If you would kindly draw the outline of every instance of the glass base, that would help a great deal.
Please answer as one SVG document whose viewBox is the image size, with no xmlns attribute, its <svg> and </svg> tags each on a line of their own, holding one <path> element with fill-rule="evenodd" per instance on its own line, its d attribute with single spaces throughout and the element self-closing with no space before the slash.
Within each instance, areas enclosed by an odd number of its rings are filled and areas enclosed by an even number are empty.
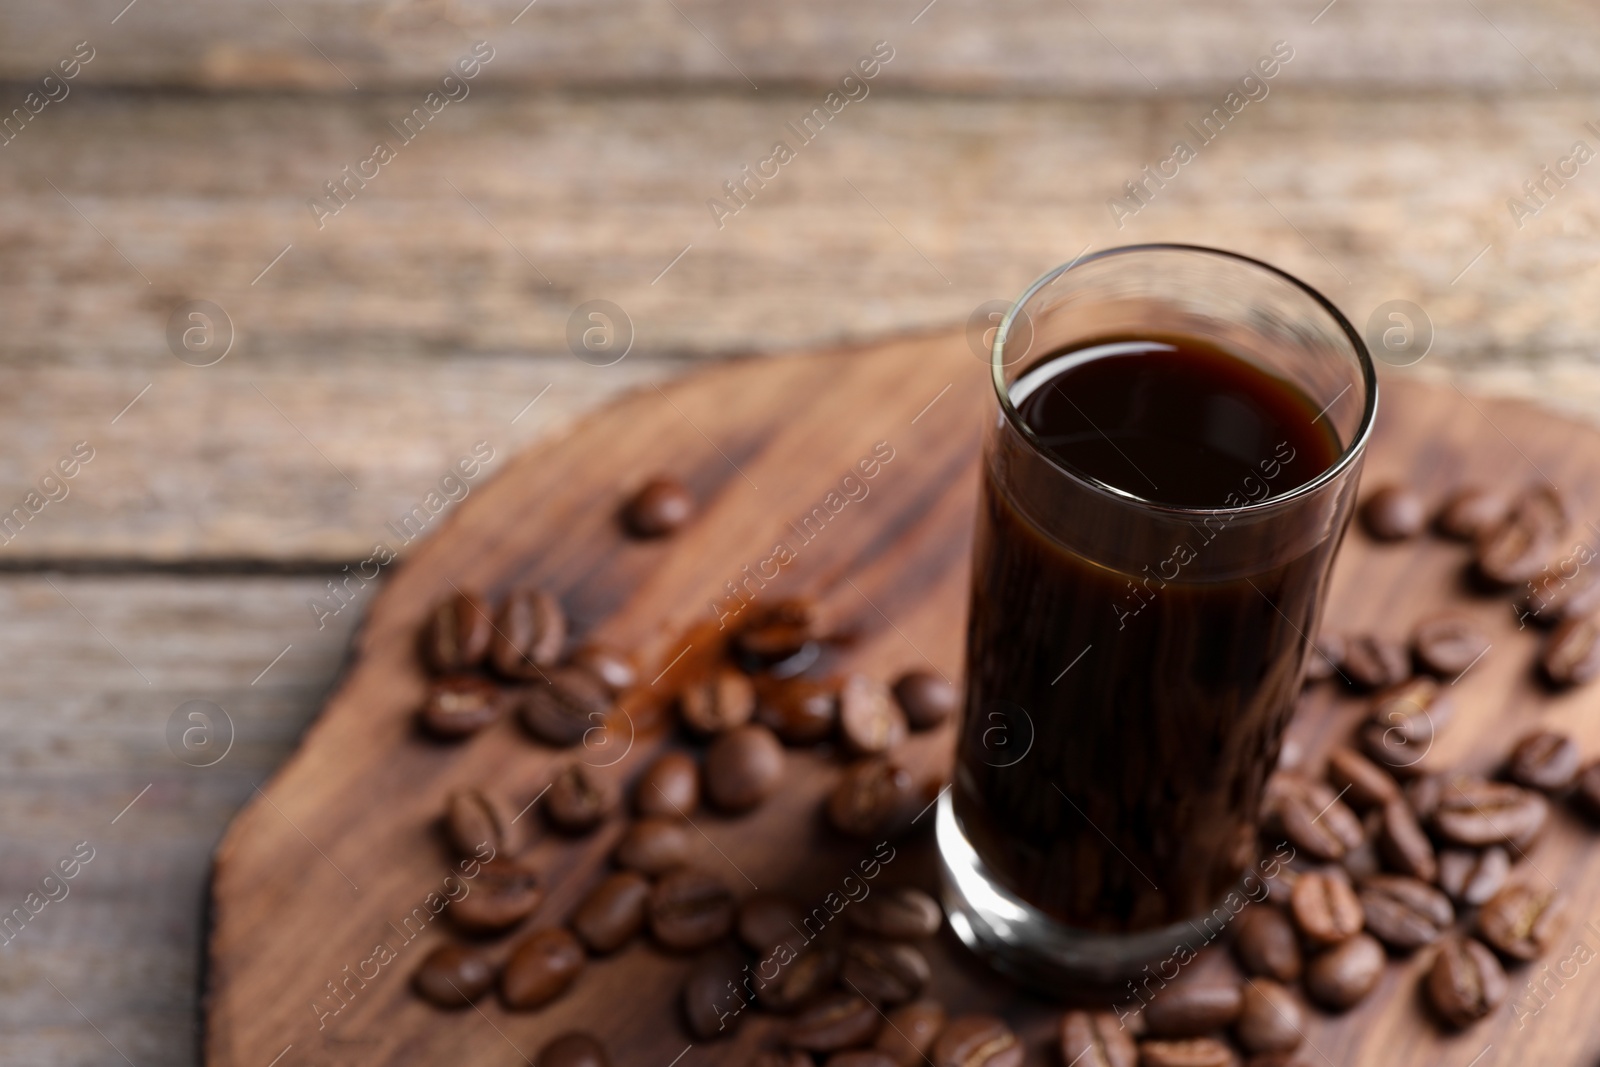
<svg viewBox="0 0 1600 1067">
<path fill-rule="evenodd" d="M 1194 940 L 1194 926 L 1180 922 L 1164 928 L 1128 934 L 1101 934 L 1065 926 L 1017 897 L 990 876 L 956 820 L 949 790 L 939 801 L 936 819 L 936 840 L 941 862 L 942 896 L 950 926 L 969 949 L 994 968 L 1030 986 L 1060 995 L 1075 995 L 1123 985 L 1146 966 L 1173 955 L 1180 945 Z"/>
</svg>

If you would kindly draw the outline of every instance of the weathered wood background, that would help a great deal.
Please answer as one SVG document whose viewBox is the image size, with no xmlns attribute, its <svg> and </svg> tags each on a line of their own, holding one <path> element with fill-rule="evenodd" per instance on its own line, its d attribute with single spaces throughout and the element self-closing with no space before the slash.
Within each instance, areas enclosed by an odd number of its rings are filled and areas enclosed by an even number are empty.
<svg viewBox="0 0 1600 1067">
<path fill-rule="evenodd" d="M 9 909 L 79 840 L 97 849 L 66 899 L 49 905 L 0 954 L 0 1061 L 47 1065 L 194 1064 L 203 890 L 210 849 L 231 814 L 287 753 L 339 670 L 359 603 L 317 628 L 305 602 L 422 499 L 476 441 L 503 458 L 625 389 L 663 380 L 703 361 L 957 323 L 1084 248 L 1160 238 L 1222 244 L 1278 262 L 1326 290 L 1360 327 L 1385 300 L 1408 299 L 1426 310 L 1436 340 L 1413 372 L 1480 390 L 1534 397 L 1599 422 L 1600 163 L 1582 165 L 1519 228 L 1506 203 L 1583 141 L 1600 150 L 1600 35 L 1589 3 L 1428 0 L 1109 4 L 1106 0 L 779 5 L 694 2 L 538 3 L 78 0 L 0 7 L 0 118 L 11 117 L 0 168 L 0 506 L 9 511 L 81 440 L 95 458 L 0 551 L 1 680 L 0 899 Z M 1281 38 L 1296 52 L 1278 77 L 1121 229 L 1106 207 Z M 189 698 L 226 706 L 238 736 L 226 760 L 204 771 L 182 766 L 164 740 L 169 715 Z M 165 336 L 175 307 L 214 300 L 232 320 L 232 349 L 212 367 L 180 363 Z M 613 301 L 631 321 L 632 349 L 610 367 L 580 362 L 567 341 L 573 310 L 593 298 Z M 895 58 L 809 145 L 787 132 L 881 39 Z M 408 144 L 392 132 L 477 39 L 492 42 L 495 59 Z M 796 156 L 720 229 L 706 203 L 783 139 Z M 384 138 L 397 155 L 320 227 L 306 203 Z M 82 41 L 94 52 L 72 81 L 40 84 Z"/>
</svg>

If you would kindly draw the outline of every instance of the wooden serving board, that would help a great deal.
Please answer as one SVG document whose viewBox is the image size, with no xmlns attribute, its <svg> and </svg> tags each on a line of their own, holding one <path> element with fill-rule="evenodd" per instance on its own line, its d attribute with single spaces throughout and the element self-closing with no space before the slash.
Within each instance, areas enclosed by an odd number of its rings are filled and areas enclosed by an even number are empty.
<svg viewBox="0 0 1600 1067">
<path fill-rule="evenodd" d="M 456 747 L 420 739 L 412 720 L 426 683 L 412 650 L 427 609 L 455 587 L 495 594 L 530 579 L 559 594 L 579 631 L 638 651 L 647 681 L 705 633 L 733 583 L 786 542 L 795 554 L 760 596 L 814 595 L 832 621 L 860 632 L 843 664 L 885 677 L 927 663 L 953 678 L 959 674 L 980 430 L 989 404 L 987 370 L 960 334 L 944 333 L 816 354 L 727 364 L 659 390 L 642 390 L 588 418 L 568 435 L 515 458 L 491 483 L 474 490 L 374 599 L 345 678 L 293 757 L 235 820 L 216 854 L 206 998 L 205 1059 L 214 1066 L 525 1064 L 551 1035 L 578 1026 L 601 1034 L 617 1067 L 747 1063 L 778 1022 L 758 1014 L 731 1040 L 691 1044 L 678 1020 L 678 985 L 690 964 L 641 942 L 589 965 L 568 995 L 538 1013 L 510 1013 L 490 995 L 474 1010 L 440 1012 L 412 995 L 409 977 L 430 947 L 452 936 L 446 914 L 408 943 L 399 928 L 452 871 L 435 826 L 447 794 L 464 786 L 488 786 L 521 808 L 566 758 L 615 763 L 607 772 L 631 779 L 669 738 L 657 720 L 674 674 L 630 696 L 632 747 L 561 754 L 536 745 L 510 720 Z M 1577 734 L 1588 757 L 1600 756 L 1599 688 L 1549 696 L 1531 676 L 1538 633 L 1518 630 L 1507 598 L 1474 596 L 1460 579 L 1466 552 L 1434 538 L 1380 547 L 1354 529 L 1341 550 L 1327 625 L 1403 638 L 1417 618 L 1450 604 L 1482 620 L 1495 646 L 1459 688 L 1457 715 L 1434 754 L 1466 768 L 1489 772 L 1523 730 L 1547 725 Z M 1469 399 L 1449 388 L 1388 380 L 1366 469 L 1367 484 L 1405 476 L 1436 498 L 1461 481 L 1519 485 L 1546 476 L 1571 495 L 1585 519 L 1600 496 L 1600 434 L 1520 403 Z M 1593 1064 L 1600 1049 L 1592 1012 L 1600 999 L 1600 966 L 1573 965 L 1540 1003 L 1523 989 L 1539 967 L 1513 972 L 1513 1003 L 1465 1034 L 1445 1035 L 1420 1011 L 1416 987 L 1428 952 L 1389 968 L 1377 992 L 1344 1018 L 1310 1015 L 1308 1064 Z M 704 863 L 739 888 L 783 889 L 808 906 L 821 901 L 874 846 L 833 836 L 817 813 L 841 766 L 834 757 L 791 753 L 782 794 L 742 820 L 697 813 Z M 1056 1063 L 1050 1037 L 1056 1006 L 1007 985 L 975 963 L 946 930 L 935 947 L 933 994 L 955 1010 L 1000 1010 L 1029 1040 L 1029 1063 Z M 1580 941 L 1600 951 L 1600 862 L 1600 835 L 1561 809 L 1531 859 L 1571 894 L 1573 923 L 1546 962 L 1554 969 Z M 543 835 L 528 850 L 549 888 L 534 924 L 559 924 L 603 871 L 622 822 L 616 818 L 586 840 Z M 682 476 L 704 504 L 700 516 L 674 539 L 640 543 L 619 534 L 615 507 L 634 484 L 663 469 Z M 1290 735 L 1311 758 L 1360 719 L 1362 705 L 1326 686 L 1311 691 Z M 925 832 L 902 843 L 877 882 L 934 885 L 931 841 Z M 949 759 L 950 727 L 908 741 L 906 758 L 931 774 Z M 876 449 L 893 457 L 848 500 L 839 482 Z M 794 524 L 829 502 L 839 510 L 804 543 Z M 334 1016 L 328 982 L 351 990 Z"/>
</svg>

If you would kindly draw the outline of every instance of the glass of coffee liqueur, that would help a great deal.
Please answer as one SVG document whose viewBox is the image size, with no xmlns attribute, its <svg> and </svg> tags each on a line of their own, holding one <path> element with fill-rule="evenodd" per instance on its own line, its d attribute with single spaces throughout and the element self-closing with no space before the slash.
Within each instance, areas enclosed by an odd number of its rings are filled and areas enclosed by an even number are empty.
<svg viewBox="0 0 1600 1067">
<path fill-rule="evenodd" d="M 1246 898 L 1260 899 L 1274 859 L 1257 844 L 1263 788 L 1276 762 L 1317 626 L 1333 559 L 1351 514 L 1378 395 L 1373 365 L 1359 335 L 1327 298 L 1281 270 L 1233 253 L 1183 245 L 1145 245 L 1106 250 L 1044 274 L 1012 307 L 996 331 L 990 362 L 998 407 L 987 429 L 975 539 L 967 653 L 966 701 L 952 785 L 939 804 L 937 831 L 947 909 L 958 935 L 989 962 L 1033 984 L 1061 990 L 1117 983 L 1214 939 Z"/>
</svg>

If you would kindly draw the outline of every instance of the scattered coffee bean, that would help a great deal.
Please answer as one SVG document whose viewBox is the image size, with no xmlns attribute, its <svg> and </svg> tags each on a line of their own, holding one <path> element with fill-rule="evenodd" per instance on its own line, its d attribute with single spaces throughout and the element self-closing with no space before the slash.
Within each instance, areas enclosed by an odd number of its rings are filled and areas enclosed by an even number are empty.
<svg viewBox="0 0 1600 1067">
<path fill-rule="evenodd" d="M 435 672 L 444 673 L 464 671 L 479 664 L 488 652 L 493 630 L 491 618 L 483 601 L 473 594 L 459 593 L 438 604 L 431 615 L 423 636 L 423 659 Z"/>
<path fill-rule="evenodd" d="M 1354 1005 L 1369 993 L 1381 976 L 1386 962 L 1383 948 L 1376 939 L 1365 933 L 1359 933 L 1314 957 L 1306 968 L 1306 990 L 1311 999 L 1320 1005 L 1334 1011 L 1342 1011 Z"/>
<path fill-rule="evenodd" d="M 961 697 L 953 685 L 935 673 L 923 670 L 914 670 L 902 674 L 893 684 L 892 692 L 911 729 L 920 731 L 935 727 L 950 719 L 960 709 Z"/>
<path fill-rule="evenodd" d="M 1239 1016 L 1242 1002 L 1240 985 L 1235 981 L 1212 977 L 1185 977 L 1157 991 L 1143 1012 L 1148 1033 L 1157 1038 L 1179 1038 L 1196 1037 L 1230 1026 Z"/>
<path fill-rule="evenodd" d="M 880 888 L 847 912 L 847 918 L 856 929 L 890 940 L 916 940 L 930 937 L 937 933 L 944 916 L 937 900 L 922 890 L 914 887 Z"/>
<path fill-rule="evenodd" d="M 1271 823 L 1298 850 L 1318 860 L 1335 861 L 1362 842 L 1364 835 L 1360 821 L 1329 786 L 1321 782 L 1285 775 L 1277 788 Z"/>
<path fill-rule="evenodd" d="M 833 734 L 837 720 L 838 698 L 836 685 L 805 678 L 795 678 L 778 680 L 763 678 L 757 682 L 758 699 L 757 720 L 774 731 L 781 740 L 790 745 L 808 745 L 823 741 Z"/>
<path fill-rule="evenodd" d="M 559 659 L 566 640 L 566 619 L 560 603 L 552 596 L 538 589 L 519 589 L 512 592 L 500 607 L 489 656 L 496 671 L 506 677 L 516 679 L 542 678 L 541 668 L 552 667 Z"/>
<path fill-rule="evenodd" d="M 847 836 L 865 838 L 877 835 L 901 819 L 915 797 L 915 785 L 909 772 L 891 761 L 879 758 L 860 761 L 849 766 L 827 801 L 827 814 L 833 826 Z"/>
<path fill-rule="evenodd" d="M 1382 872 L 1383 864 L 1378 847 L 1378 839 L 1383 825 L 1383 813 L 1379 810 L 1370 810 L 1361 817 L 1364 839 L 1355 848 L 1351 849 L 1340 859 L 1339 864 L 1354 883 Z"/>
<path fill-rule="evenodd" d="M 832 989 L 838 979 L 842 964 L 842 952 L 836 945 L 826 944 L 808 948 L 780 969 L 777 978 L 757 987 L 757 998 L 765 1007 L 778 1012 L 792 1012 L 813 1002 L 824 993 Z"/>
<path fill-rule="evenodd" d="M 899 942 L 860 939 L 848 942 L 845 947 L 840 981 L 848 988 L 880 1006 L 896 1005 L 911 1000 L 920 992 L 930 977 L 931 969 L 924 955 L 911 945 Z"/>
<path fill-rule="evenodd" d="M 875 1049 L 852 1049 L 832 1053 L 826 1061 L 825 1067 L 896 1067 L 896 1061 L 886 1054 Z"/>
<path fill-rule="evenodd" d="M 569 833 L 585 833 L 593 829 L 617 807 L 618 799 L 616 787 L 610 780 L 602 777 L 586 764 L 574 762 L 566 765 L 557 774 L 544 797 L 544 812 L 549 821 L 559 830 Z"/>
<path fill-rule="evenodd" d="M 449 843 L 461 856 L 468 857 L 478 855 L 484 845 L 488 845 L 492 855 L 510 855 L 519 850 L 523 842 L 523 836 L 512 815 L 506 811 L 503 805 L 476 790 L 465 790 L 453 794 L 447 803 L 444 826 Z"/>
<path fill-rule="evenodd" d="M 1437 877 L 1437 860 L 1432 843 L 1405 800 L 1397 799 L 1384 806 L 1377 840 L 1378 850 L 1385 862 L 1394 870 L 1429 883 Z"/>
<path fill-rule="evenodd" d="M 572 929 L 592 953 L 603 954 L 615 951 L 639 933 L 645 922 L 645 910 L 651 886 L 645 877 L 634 871 L 622 871 L 609 876 L 593 889 L 575 911 L 571 920 Z"/>
<path fill-rule="evenodd" d="M 1409 487 L 1389 483 L 1371 493 L 1363 503 L 1360 512 L 1364 526 L 1372 537 L 1381 541 L 1396 541 L 1411 538 L 1421 532 L 1426 522 L 1425 507 L 1419 495 Z"/>
<path fill-rule="evenodd" d="M 610 693 L 601 681 L 589 672 L 573 667 L 562 667 L 546 672 L 547 681 L 533 683 L 522 690 L 521 716 L 524 724 L 535 737 L 544 742 L 559 747 L 570 747 L 582 741 L 590 730 L 603 727 L 612 706 Z"/>
<path fill-rule="evenodd" d="M 1438 807 L 1440 796 L 1458 780 L 1465 780 L 1468 776 L 1456 774 L 1428 774 L 1415 778 L 1404 787 L 1404 792 L 1407 802 L 1420 820 L 1430 820 Z"/>
<path fill-rule="evenodd" d="M 1355 688 L 1366 691 L 1383 689 L 1400 684 L 1412 675 L 1408 654 L 1398 643 L 1370 635 L 1347 638 L 1340 668 L 1342 675 Z"/>
<path fill-rule="evenodd" d="M 1509 501 L 1503 493 L 1478 487 L 1467 487 L 1453 493 L 1445 502 L 1435 518 L 1434 525 L 1439 534 L 1456 540 L 1472 541 L 1483 532 L 1502 521 L 1509 507 Z"/>
<path fill-rule="evenodd" d="M 459 674 L 442 677 L 431 683 L 420 715 L 423 726 L 436 737 L 446 740 L 453 740 L 471 735 L 498 720 L 504 711 L 506 701 L 494 683 L 476 676 Z"/>
<path fill-rule="evenodd" d="M 1322 871 L 1310 871 L 1300 877 L 1291 893 L 1290 910 L 1297 926 L 1307 939 L 1319 945 L 1334 945 L 1359 933 L 1363 925 L 1363 914 L 1360 902 L 1351 886 L 1338 875 Z"/>
<path fill-rule="evenodd" d="M 1517 585 L 1536 577 L 1559 547 L 1559 540 L 1570 520 L 1565 500 L 1553 487 L 1539 486 L 1524 492 L 1513 501 L 1505 517 L 1499 522 L 1482 530 L 1475 539 L 1475 562 L 1479 576 L 1496 585 Z"/>
<path fill-rule="evenodd" d="M 795 1048 L 816 1052 L 829 1052 L 866 1044 L 875 1038 L 882 1023 L 877 1009 L 865 999 L 855 994 L 842 992 L 829 995 L 803 1011 L 793 1019 L 788 1030 L 788 1043 Z"/>
<path fill-rule="evenodd" d="M 613 854 L 614 861 L 621 867 L 654 876 L 685 864 L 690 856 L 692 845 L 691 830 L 677 817 L 651 816 L 632 823 L 624 833 Z"/>
<path fill-rule="evenodd" d="M 804 914 L 794 902 L 781 894 L 769 892 L 757 892 L 744 899 L 738 907 L 735 926 L 738 937 L 752 951 L 764 955 L 780 945 L 790 942 L 804 942 L 802 924 Z"/>
<path fill-rule="evenodd" d="M 642 774 L 635 788 L 634 807 L 639 816 L 664 816 L 684 818 L 691 814 L 698 806 L 700 794 L 700 772 L 693 758 L 685 753 L 673 751 L 663 754 Z"/>
<path fill-rule="evenodd" d="M 1489 650 L 1491 643 L 1486 633 L 1472 620 L 1459 615 L 1447 614 L 1432 617 L 1419 623 L 1414 630 L 1411 639 L 1412 652 L 1419 666 L 1430 673 L 1445 679 L 1455 679 L 1480 660 Z"/>
<path fill-rule="evenodd" d="M 1454 703 L 1435 679 L 1424 677 L 1417 677 L 1383 691 L 1374 698 L 1370 714 L 1370 721 L 1399 733 L 1407 742 L 1427 744 L 1454 715 Z"/>
<path fill-rule="evenodd" d="M 1228 1045 L 1221 1041 L 1211 1038 L 1202 1037 L 1182 1040 L 1148 1040 L 1139 1042 L 1140 1062 L 1141 1067 L 1238 1067 L 1238 1057 Z"/>
<path fill-rule="evenodd" d="M 1540 654 L 1540 667 L 1546 679 L 1555 686 L 1572 686 L 1588 683 L 1600 674 L 1600 616 L 1577 617 L 1559 623 L 1549 636 Z"/>
<path fill-rule="evenodd" d="M 1508 772 L 1513 781 L 1528 788 L 1549 792 L 1561 792 L 1571 786 L 1577 777 L 1581 758 L 1577 744 L 1567 735 L 1552 731 L 1539 731 L 1524 737 L 1513 749 L 1508 764 Z"/>
<path fill-rule="evenodd" d="M 1600 572 L 1592 567 L 1580 567 L 1570 577 L 1553 568 L 1549 568 L 1527 583 L 1527 591 L 1520 600 L 1519 617 L 1548 627 L 1564 621 L 1590 616 L 1600 609 Z"/>
<path fill-rule="evenodd" d="M 625 504 L 622 515 L 624 525 L 634 535 L 645 538 L 658 537 L 674 533 L 689 521 L 695 511 L 695 500 L 685 485 L 673 476 L 661 475 L 646 481 Z"/>
<path fill-rule="evenodd" d="M 1025 1051 L 1023 1044 L 1000 1018 L 983 1015 L 965 1015 L 951 1020 L 933 1045 L 933 1067 L 1020 1067 Z"/>
<path fill-rule="evenodd" d="M 719 878 L 697 868 L 680 868 L 666 874 L 653 887 L 648 902 L 648 915 L 652 932 L 662 945 L 674 951 L 689 951 L 701 948 L 727 935 L 731 930 L 736 906 L 733 895 Z"/>
<path fill-rule="evenodd" d="M 722 733 L 749 722 L 755 709 L 756 698 L 753 684 L 748 676 L 732 667 L 719 666 L 689 684 L 679 696 L 680 715 L 689 730 L 702 736 L 711 736 Z"/>
<path fill-rule="evenodd" d="M 682 1005 L 690 1033 L 700 1040 L 732 1036 L 743 1019 L 743 1003 L 738 993 L 742 976 L 741 962 L 729 952 L 714 952 L 696 963 L 682 986 Z"/>
<path fill-rule="evenodd" d="M 1431 818 L 1432 827 L 1451 843 L 1473 847 L 1510 843 L 1521 847 L 1531 842 L 1544 826 L 1549 808 L 1547 801 L 1540 795 L 1512 784 L 1479 779 L 1452 777 L 1441 791 Z"/>
<path fill-rule="evenodd" d="M 621 693 L 637 682 L 637 668 L 631 657 L 627 653 L 606 645 L 592 642 L 582 646 L 574 652 L 570 659 L 571 665 L 588 672 L 597 678 L 615 694 Z"/>
<path fill-rule="evenodd" d="M 1579 810 L 1592 820 L 1600 820 L 1600 760 L 1587 765 L 1579 774 L 1573 800 Z"/>
<path fill-rule="evenodd" d="M 1340 672 L 1346 648 L 1344 639 L 1336 634 L 1324 634 L 1318 636 L 1307 653 L 1305 665 L 1305 682 L 1309 683 L 1322 681 L 1334 676 Z"/>
<path fill-rule="evenodd" d="M 478 876 L 467 893 L 451 903 L 448 909 L 453 921 L 464 930 L 474 933 L 491 933 L 506 929 L 520 922 L 533 912 L 543 898 L 536 874 L 525 865 L 504 857 L 496 857 L 481 864 Z"/>
<path fill-rule="evenodd" d="M 569 1031 L 553 1038 L 546 1043 L 537 1054 L 537 1067 L 609 1067 L 609 1061 L 599 1041 L 591 1035 L 580 1031 Z"/>
<path fill-rule="evenodd" d="M 1565 900 L 1549 885 L 1525 881 L 1507 884 L 1482 906 L 1477 917 L 1477 930 L 1480 937 L 1492 947 L 1509 958 L 1522 961 L 1533 960 L 1546 952 L 1564 924 Z"/>
<path fill-rule="evenodd" d="M 448 1008 L 467 1007 L 493 985 L 494 969 L 485 954 L 459 945 L 443 945 L 430 952 L 414 975 L 413 982 L 416 991 L 425 999 L 438 1006 Z"/>
<path fill-rule="evenodd" d="M 758 806 L 776 790 L 782 778 L 785 758 L 781 743 L 767 727 L 751 723 L 730 730 L 718 736 L 708 749 L 705 761 L 705 789 L 712 802 L 725 811 L 743 812 Z"/>
<path fill-rule="evenodd" d="M 866 756 L 884 754 L 904 739 L 907 731 L 906 717 L 894 701 L 887 686 L 862 674 L 853 674 L 845 678 L 839 693 L 839 733 L 847 749 L 855 755 Z"/>
<path fill-rule="evenodd" d="M 1059 1026 L 1059 1048 L 1062 1063 L 1085 1067 L 1138 1067 L 1138 1050 L 1132 1037 L 1114 1013 L 1073 1010 L 1063 1014 Z"/>
<path fill-rule="evenodd" d="M 1264 905 L 1246 907 L 1235 921 L 1234 951 L 1240 965 L 1248 975 L 1269 977 L 1281 982 L 1291 982 L 1299 978 L 1303 968 L 1299 944 L 1289 920 L 1280 908 Z"/>
<path fill-rule="evenodd" d="M 1242 991 L 1242 1004 L 1235 1027 L 1235 1036 L 1246 1051 L 1254 1053 L 1290 1052 L 1302 1043 L 1302 1011 L 1297 1001 L 1287 988 L 1270 979 L 1264 978 L 1246 983 Z"/>
<path fill-rule="evenodd" d="M 1400 789 L 1392 776 L 1380 766 L 1348 747 L 1340 747 L 1333 750 L 1328 759 L 1327 776 L 1332 786 L 1342 792 L 1343 799 L 1360 809 L 1379 808 L 1400 797 Z"/>
<path fill-rule="evenodd" d="M 1366 928 L 1392 949 L 1408 953 L 1435 941 L 1454 920 L 1454 911 L 1446 895 L 1420 879 L 1404 876 L 1381 875 L 1365 880 L 1359 895 L 1363 907 Z"/>
<path fill-rule="evenodd" d="M 1431 1005 L 1446 1022 L 1456 1027 L 1463 1027 L 1486 1016 L 1503 1002 L 1509 987 L 1508 979 L 1500 963 L 1484 945 L 1470 938 L 1452 938 L 1440 947 L 1427 977 L 1426 988 Z"/>
<path fill-rule="evenodd" d="M 874 1044 L 875 1049 L 887 1055 L 896 1067 L 917 1067 L 925 1062 L 940 1031 L 944 1028 L 946 1017 L 945 1009 L 936 1001 L 924 999 L 900 1006 L 887 1013 L 885 1028 L 881 1029 Z M 1096 1067 L 1091 1063 L 1085 1063 L 1080 1067 Z M 1132 1060 L 1125 1067 L 1133 1067 Z M 1121 1063 L 1113 1067 L 1124 1067 Z"/>
<path fill-rule="evenodd" d="M 733 635 L 732 649 L 738 661 L 754 670 L 762 670 L 789 660 L 805 651 L 817 638 L 815 605 L 808 599 L 792 598 L 776 603 L 755 615 Z"/>
<path fill-rule="evenodd" d="M 1444 849 L 1438 856 L 1438 884 L 1453 901 L 1464 906 L 1479 906 L 1486 902 L 1503 886 L 1510 869 L 1510 858 L 1506 850 L 1497 845 L 1482 850 Z"/>
<path fill-rule="evenodd" d="M 521 1010 L 537 1008 L 560 996 L 574 982 L 584 963 L 584 951 L 577 939 L 564 928 L 546 928 L 529 934 L 513 947 L 501 975 L 500 985 L 502 997 L 509 1008 Z"/>
</svg>

